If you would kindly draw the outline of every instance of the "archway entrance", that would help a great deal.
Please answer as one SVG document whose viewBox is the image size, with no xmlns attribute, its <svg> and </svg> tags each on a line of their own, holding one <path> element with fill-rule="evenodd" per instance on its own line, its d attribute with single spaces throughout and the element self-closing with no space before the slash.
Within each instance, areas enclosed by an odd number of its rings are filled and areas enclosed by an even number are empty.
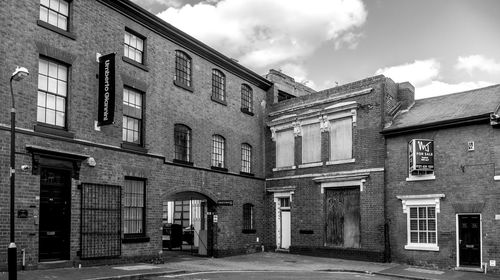
<svg viewBox="0 0 500 280">
<path fill-rule="evenodd" d="M 162 236 L 162 244 L 163 250 L 188 252 L 192 254 L 203 256 L 213 256 L 213 217 L 215 210 L 215 205 L 214 201 L 205 195 L 197 192 L 187 191 L 173 194 L 166 197 L 162 203 L 162 223 L 163 227 Z"/>
</svg>

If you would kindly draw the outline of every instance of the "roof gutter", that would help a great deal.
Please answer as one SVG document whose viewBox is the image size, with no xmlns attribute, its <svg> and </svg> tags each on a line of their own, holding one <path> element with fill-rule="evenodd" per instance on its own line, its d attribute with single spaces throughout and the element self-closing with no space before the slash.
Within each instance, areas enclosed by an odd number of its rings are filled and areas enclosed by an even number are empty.
<svg viewBox="0 0 500 280">
<path fill-rule="evenodd" d="M 401 127 L 392 129 L 387 129 L 380 132 L 383 136 L 395 136 L 405 134 L 418 132 L 431 130 L 436 129 L 453 127 L 455 126 L 468 125 L 480 123 L 489 123 L 490 119 L 490 113 L 485 113 L 485 114 L 467 117 L 462 118 L 445 120 L 431 123 L 424 124 L 405 127 Z"/>
</svg>

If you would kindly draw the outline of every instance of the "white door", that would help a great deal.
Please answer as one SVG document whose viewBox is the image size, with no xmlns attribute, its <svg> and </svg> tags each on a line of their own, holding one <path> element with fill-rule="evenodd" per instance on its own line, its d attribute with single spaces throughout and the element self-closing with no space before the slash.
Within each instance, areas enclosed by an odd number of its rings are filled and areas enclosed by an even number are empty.
<svg viewBox="0 0 500 280">
<path fill-rule="evenodd" d="M 291 238 L 291 218 L 290 211 L 289 209 L 287 210 L 281 210 L 281 248 L 286 249 L 290 248 Z"/>
</svg>

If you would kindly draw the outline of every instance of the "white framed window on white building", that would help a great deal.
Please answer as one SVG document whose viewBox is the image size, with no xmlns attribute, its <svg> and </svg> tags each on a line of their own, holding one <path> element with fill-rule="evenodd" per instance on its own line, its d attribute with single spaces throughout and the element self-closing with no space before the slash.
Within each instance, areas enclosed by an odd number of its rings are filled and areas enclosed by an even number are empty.
<svg viewBox="0 0 500 280">
<path fill-rule="evenodd" d="M 295 142 L 293 129 L 288 129 L 286 130 L 276 131 L 276 168 L 293 167 L 294 165 L 294 148 Z"/>
<path fill-rule="evenodd" d="M 439 251 L 438 240 L 438 214 L 440 211 L 440 200 L 445 194 L 429 194 L 427 195 L 407 195 L 397 196 L 397 198 L 402 200 L 403 212 L 407 214 L 407 243 L 404 249 L 411 250 Z"/>
<path fill-rule="evenodd" d="M 318 121 L 317 123 L 309 124 L 301 126 L 302 134 L 302 164 L 317 163 L 321 161 L 321 137 L 320 124 Z"/>
<path fill-rule="evenodd" d="M 353 124 L 352 117 L 346 117 L 344 118 L 334 119 L 330 121 L 330 163 L 343 162 L 348 162 L 353 160 Z"/>
</svg>

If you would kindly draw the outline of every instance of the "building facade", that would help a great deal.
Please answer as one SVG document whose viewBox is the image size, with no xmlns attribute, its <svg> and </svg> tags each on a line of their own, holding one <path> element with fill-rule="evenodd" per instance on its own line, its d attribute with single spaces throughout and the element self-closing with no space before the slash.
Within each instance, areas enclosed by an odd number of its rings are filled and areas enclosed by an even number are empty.
<svg viewBox="0 0 500 280">
<path fill-rule="evenodd" d="M 425 99 L 417 100 L 410 110 L 399 115 L 392 124 L 383 131 L 387 144 L 386 175 L 386 185 L 387 215 L 390 231 L 390 247 L 393 260 L 410 264 L 434 267 L 466 269 L 481 271 L 498 271 L 497 261 L 500 257 L 499 241 L 500 205 L 498 137 L 499 133 L 497 122 L 498 106 L 500 102 L 500 87 L 497 85 L 471 91 Z"/>
<path fill-rule="evenodd" d="M 264 172 L 263 128 L 264 112 L 262 104 L 272 83 L 163 21 L 129 1 L 68 1 L 64 0 L 16 1 L 2 1 L 1 18 L 9 23 L 1 26 L 1 77 L 7 82 L 16 65 L 28 68 L 31 76 L 13 84 L 17 110 L 15 226 L 19 265 L 24 255 L 26 269 L 50 267 L 54 260 L 65 265 L 117 262 L 157 257 L 172 238 L 166 234 L 173 223 L 182 225 L 182 244 L 194 245 L 200 255 L 219 256 L 251 252 L 261 248 L 263 224 L 255 222 L 263 219 Z M 0 106 L 1 171 L 0 212 L 2 222 L 0 247 L 7 248 L 9 243 L 9 184 L 10 90 L 7 83 L 0 85 L 3 102 Z M 107 104 L 106 116 L 114 112 L 110 125 L 99 125 L 99 80 L 115 86 L 114 105 Z M 1 269 L 6 269 L 7 251 L 0 250 Z M 103 62 L 110 68 L 103 72 L 98 69 Z M 113 58 L 114 53 L 114 68 L 107 64 Z"/>
<path fill-rule="evenodd" d="M 346 258 L 383 261 L 387 259 L 385 244 L 384 158 L 386 154 L 383 137 L 380 132 L 384 125 L 392 120 L 393 115 L 413 103 L 414 89 L 409 83 L 397 84 L 383 76 L 377 76 L 307 95 L 284 100 L 270 105 L 267 124 L 269 129 L 266 139 L 266 191 L 266 217 L 274 217 L 267 221 L 269 233 L 268 247 L 299 253 Z M 277 86 L 281 83 L 276 74 L 272 80 L 276 83 L 274 97 L 291 82 L 289 78 L 283 77 L 285 86 Z"/>
</svg>

